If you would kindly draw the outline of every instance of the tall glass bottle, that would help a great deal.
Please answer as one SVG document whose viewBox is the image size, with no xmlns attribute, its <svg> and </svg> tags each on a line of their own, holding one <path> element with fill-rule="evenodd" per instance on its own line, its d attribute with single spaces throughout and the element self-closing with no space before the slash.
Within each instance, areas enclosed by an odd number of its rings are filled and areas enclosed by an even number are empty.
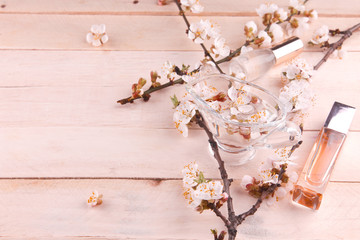
<svg viewBox="0 0 360 240">
<path fill-rule="evenodd" d="M 251 81 L 255 80 L 265 74 L 271 67 L 275 65 L 283 62 L 295 57 L 300 54 L 303 48 L 303 44 L 301 40 L 297 37 L 291 37 L 283 42 L 269 49 L 259 49 L 248 52 L 234 58 L 230 62 L 230 73 L 237 73 L 241 72 L 245 74 L 247 81 Z"/>
<path fill-rule="evenodd" d="M 341 103 L 335 102 L 327 119 L 324 126 L 321 130 L 306 162 L 305 166 L 293 191 L 293 201 L 307 207 L 315 210 L 319 209 L 323 195 L 333 169 L 336 159 L 345 140 L 349 128 L 355 112 L 355 108 Z"/>
</svg>

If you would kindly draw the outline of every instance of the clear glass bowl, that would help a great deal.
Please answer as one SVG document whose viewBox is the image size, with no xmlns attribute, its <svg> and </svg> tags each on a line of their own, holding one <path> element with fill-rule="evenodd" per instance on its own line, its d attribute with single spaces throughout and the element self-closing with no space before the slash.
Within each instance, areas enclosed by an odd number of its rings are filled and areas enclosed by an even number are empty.
<svg viewBox="0 0 360 240">
<path fill-rule="evenodd" d="M 228 157 L 228 163 L 235 165 L 241 164 L 246 162 L 254 157 L 256 148 L 275 148 L 292 145 L 300 139 L 301 135 L 300 129 L 296 125 L 286 121 L 286 113 L 283 105 L 278 98 L 264 88 L 246 81 L 241 80 L 237 78 L 222 74 L 212 74 L 200 78 L 187 84 L 186 89 L 193 98 L 218 144 L 219 148 L 223 150 Z M 227 94 L 230 87 L 236 86 L 236 89 L 243 89 L 247 96 L 251 98 L 251 102 L 246 105 L 251 105 L 253 112 L 249 114 L 244 114 L 244 119 L 233 118 L 229 112 L 230 110 L 225 108 L 220 111 L 213 108 L 208 100 L 201 94 L 199 94 L 199 86 L 206 86 L 219 92 Z"/>
</svg>

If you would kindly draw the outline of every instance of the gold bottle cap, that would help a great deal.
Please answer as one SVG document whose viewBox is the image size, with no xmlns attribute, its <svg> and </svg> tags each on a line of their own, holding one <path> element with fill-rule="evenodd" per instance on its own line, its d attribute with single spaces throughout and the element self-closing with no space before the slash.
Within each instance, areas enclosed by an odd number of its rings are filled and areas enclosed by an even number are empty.
<svg viewBox="0 0 360 240">
<path fill-rule="evenodd" d="M 276 60 L 276 64 L 282 63 L 287 61 L 295 57 L 302 52 L 304 46 L 302 40 L 297 37 L 292 37 L 288 39 L 287 39 L 283 42 L 271 48 Z"/>
</svg>

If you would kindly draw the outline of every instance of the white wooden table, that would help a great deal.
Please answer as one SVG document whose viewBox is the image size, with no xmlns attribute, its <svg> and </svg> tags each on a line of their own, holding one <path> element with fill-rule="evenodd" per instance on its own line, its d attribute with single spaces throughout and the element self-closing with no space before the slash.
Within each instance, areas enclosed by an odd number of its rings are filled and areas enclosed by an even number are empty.
<svg viewBox="0 0 360 240">
<path fill-rule="evenodd" d="M 211 239 L 210 228 L 224 229 L 222 223 L 212 212 L 198 213 L 190 209 L 182 196 L 181 168 L 195 159 L 207 177 L 219 178 L 216 162 L 207 154 L 207 137 L 201 129 L 192 129 L 188 138 L 183 138 L 173 126 L 170 96 L 184 92 L 183 85 L 154 94 L 148 103 L 139 102 L 122 106 L 116 103 L 117 99 L 129 96 L 131 85 L 141 76 L 149 78 L 150 70 L 159 70 L 166 59 L 176 63 L 194 64 L 203 56 L 201 49 L 186 38 L 184 24 L 174 3 L 161 7 L 154 0 L 141 0 L 135 5 L 132 0 L 52 0 L 0 0 L 0 238 L 8 239 Z M 253 216 L 248 218 L 239 228 L 238 239 L 358 239 L 360 234 L 360 164 L 358 151 L 360 142 L 360 80 L 359 76 L 360 58 L 360 33 L 356 32 L 345 44 L 348 54 L 344 60 L 329 60 L 317 73 L 311 84 L 317 93 L 317 102 L 305 124 L 304 143 L 296 153 L 298 163 L 297 170 L 301 170 L 312 145 L 334 101 L 342 102 L 358 108 L 347 140 L 339 157 L 319 211 L 315 212 L 294 206 L 288 197 L 271 208 L 264 206 Z M 254 10 L 262 1 L 212 0 L 204 1 L 205 11 L 201 17 L 190 17 L 190 21 L 209 18 L 220 24 L 223 34 L 233 49 L 244 42 L 243 23 L 257 18 Z M 308 6 L 317 10 L 320 16 L 302 40 L 308 41 L 313 30 L 324 24 L 330 27 L 345 29 L 360 21 L 360 2 L 353 0 L 309 1 Z M 239 184 L 243 174 L 253 174 L 266 153 L 259 152 L 255 161 L 242 167 L 229 169 L 230 176 L 235 179 L 232 188 L 237 212 L 247 210 L 255 200 L 242 191 Z M 105 22 L 110 41 L 100 48 L 91 47 L 84 39 L 91 25 Z M 277 94 L 280 87 L 279 76 L 282 66 L 278 66 L 256 83 Z M 87 199 L 95 188 L 104 195 L 103 204 L 93 208 L 87 207 Z M 302 56 L 314 65 L 323 54 L 307 47 Z M 287 0 L 275 1 L 279 6 L 287 6 Z"/>
</svg>

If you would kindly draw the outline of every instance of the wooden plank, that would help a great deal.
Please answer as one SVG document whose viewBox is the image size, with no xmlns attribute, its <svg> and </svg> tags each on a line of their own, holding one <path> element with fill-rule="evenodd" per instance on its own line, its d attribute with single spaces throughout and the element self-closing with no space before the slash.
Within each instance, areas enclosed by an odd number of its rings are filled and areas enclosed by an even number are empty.
<svg viewBox="0 0 360 240">
<path fill-rule="evenodd" d="M 13 0 L 9 2 L 3 2 L 0 9 L 0 13 L 6 13 L 59 14 L 120 14 L 159 15 L 173 15 L 177 14 L 177 9 L 171 0 L 168 0 L 169 4 L 165 6 L 157 6 L 155 1 L 140 1 L 136 4 L 130 0 L 101 0 L 103 1 L 89 0 L 76 1 L 68 0 L 55 0 L 50 2 L 45 0 L 31 0 L 26 2 L 19 0 Z M 255 0 L 244 3 L 236 0 L 230 0 L 224 1 L 220 4 L 215 0 L 207 0 L 205 1 L 200 1 L 205 8 L 202 15 L 223 15 L 232 16 L 255 15 L 255 9 L 265 1 L 262 0 Z M 340 1 L 332 0 L 325 3 L 321 1 L 310 1 L 307 3 L 308 9 L 316 9 L 320 14 L 320 16 L 348 16 L 359 17 L 360 5 L 358 1 L 348 0 Z M 288 0 L 278 0 L 273 2 L 285 9 L 288 5 Z"/>
<path fill-rule="evenodd" d="M 205 212 L 201 215 L 189 208 L 182 196 L 182 181 L 176 181 L 102 180 L 0 180 L 0 192 L 3 204 L 1 204 L 0 235 L 4 239 L 20 238 L 22 239 L 55 238 L 119 239 L 211 239 L 210 228 L 223 229 L 223 223 L 211 212 Z M 248 218 L 239 228 L 239 239 L 292 239 L 295 235 L 297 239 L 328 239 L 336 236 L 343 239 L 356 239 L 360 232 L 359 208 L 360 183 L 330 183 L 324 197 L 322 205 L 317 213 L 293 205 L 288 198 L 272 207 L 262 206 L 256 214 Z M 239 181 L 235 181 L 232 185 L 233 195 L 235 199 L 235 209 L 239 213 L 250 207 L 255 199 L 249 197 L 241 190 Z M 88 207 L 86 201 L 90 194 L 95 188 L 104 195 L 103 204 L 94 208 Z"/>
<path fill-rule="evenodd" d="M 177 86 L 154 94 L 148 104 L 140 101 L 134 104 L 121 106 L 116 103 L 117 99 L 129 96 L 132 83 L 136 82 L 139 77 L 148 77 L 150 70 L 160 70 L 164 62 L 168 60 L 177 64 L 189 63 L 193 66 L 196 61 L 202 58 L 202 52 L 102 52 L 54 51 L 1 51 L 0 65 L 3 66 L 0 75 L 0 123 L 2 127 L 51 126 L 112 126 L 154 128 L 174 128 L 172 117 L 173 113 L 172 105 L 169 99 L 174 93 L 181 98 L 185 90 L 183 86 Z M 305 130 L 319 130 L 322 126 L 334 101 L 339 101 L 351 105 L 360 109 L 360 103 L 357 99 L 358 91 L 360 87 L 356 70 L 352 63 L 360 62 L 360 53 L 350 52 L 344 60 L 338 60 L 330 59 L 315 75 L 312 82 L 313 88 L 317 95 L 316 103 L 305 124 Z M 271 70 L 264 78 L 255 82 L 277 95 L 280 88 L 280 73 L 284 65 L 280 65 Z M 324 54 L 307 52 L 301 55 L 314 65 Z M 357 111 L 351 130 L 360 130 L 360 112 Z M 223 70 L 228 70 L 225 64 Z"/>
<path fill-rule="evenodd" d="M 25 128 L 1 128 L 0 140 L 1 166 L 0 178 L 53 177 L 108 177 L 131 178 L 182 178 L 181 171 L 185 165 L 193 161 L 197 161 L 207 177 L 214 178 L 219 178 L 216 161 L 209 155 L 206 135 L 203 131 L 197 130 L 191 131 L 188 138 L 182 137 L 176 130 L 108 127 L 38 127 L 27 127 Z M 355 150 L 360 140 L 360 132 L 350 132 L 340 155 L 331 180 L 336 181 L 360 181 L 360 166 L 357 161 L 359 155 Z M 236 179 L 241 179 L 244 174 L 250 174 L 256 176 L 261 161 L 265 160 L 272 151 L 268 150 L 259 150 L 255 160 L 243 166 L 235 167 L 229 167 L 229 174 Z M 304 142 L 300 149 L 295 153 L 297 165 L 293 167 L 296 172 L 301 171 L 318 133 L 317 131 L 304 132 Z"/>
<path fill-rule="evenodd" d="M 189 40 L 185 34 L 185 24 L 179 16 L 162 16 L 158 17 L 150 16 L 118 16 L 96 15 L 42 15 L 2 14 L 0 17 L 0 49 L 36 49 L 79 50 L 91 50 L 95 51 L 108 50 L 153 50 L 158 51 L 181 50 L 200 50 L 200 47 Z M 228 45 L 234 49 L 244 43 L 243 27 L 246 22 L 250 20 L 255 20 L 260 23 L 260 19 L 252 17 L 212 17 L 211 19 L 222 27 L 223 36 L 228 40 Z M 303 37 L 304 41 L 308 42 L 311 38 L 314 30 L 325 23 L 331 28 L 338 28 L 345 29 L 358 23 L 358 18 L 322 18 L 312 24 L 310 29 Z M 85 41 L 85 37 L 92 24 L 98 24 L 101 23 L 106 24 L 110 41 L 100 48 L 93 47 Z M 348 42 L 351 51 L 360 51 L 360 33 L 356 33 Z M 199 21 L 202 17 L 191 17 L 190 21 Z M 234 30 L 234 26 L 238 26 L 237 30 Z"/>
</svg>

